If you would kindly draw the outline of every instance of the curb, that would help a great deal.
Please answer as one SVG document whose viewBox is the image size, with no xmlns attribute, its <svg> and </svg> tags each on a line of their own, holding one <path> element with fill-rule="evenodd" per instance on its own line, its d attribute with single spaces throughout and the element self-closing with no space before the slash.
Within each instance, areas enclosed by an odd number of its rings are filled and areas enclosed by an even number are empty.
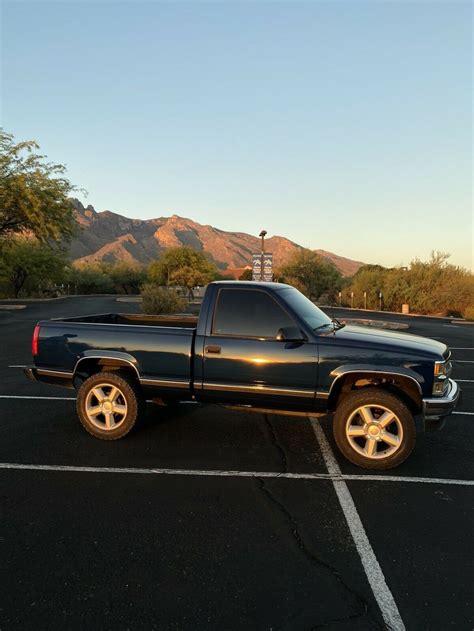
<svg viewBox="0 0 474 631">
<path fill-rule="evenodd" d="M 22 304 L 10 304 L 12 305 L 6 304 L 4 305 L 0 304 L 0 310 L 10 311 L 13 310 L 21 310 L 26 308 L 26 305 Z"/>
</svg>

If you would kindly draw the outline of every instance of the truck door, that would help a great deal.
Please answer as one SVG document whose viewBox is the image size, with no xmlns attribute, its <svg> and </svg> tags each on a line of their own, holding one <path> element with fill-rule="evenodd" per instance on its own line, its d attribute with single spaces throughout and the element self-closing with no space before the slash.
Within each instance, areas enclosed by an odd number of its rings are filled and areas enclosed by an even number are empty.
<svg viewBox="0 0 474 631">
<path fill-rule="evenodd" d="M 262 288 L 254 289 L 248 288 L 224 287 L 218 289 L 214 313 L 204 341 L 201 397 L 206 400 L 214 400 L 285 409 L 312 409 L 314 402 L 318 373 L 318 349 L 316 343 L 302 339 L 295 341 L 278 340 L 277 335 L 280 329 L 287 327 L 299 327 L 295 321 L 271 293 Z"/>
</svg>

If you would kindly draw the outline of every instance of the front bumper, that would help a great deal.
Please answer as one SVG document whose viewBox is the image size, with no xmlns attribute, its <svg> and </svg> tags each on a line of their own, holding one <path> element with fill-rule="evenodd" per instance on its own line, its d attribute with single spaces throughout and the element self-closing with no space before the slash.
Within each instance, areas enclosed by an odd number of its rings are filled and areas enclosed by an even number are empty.
<svg viewBox="0 0 474 631">
<path fill-rule="evenodd" d="M 461 389 L 455 381 L 449 378 L 449 385 L 445 396 L 440 397 L 424 398 L 423 401 L 423 416 L 425 423 L 438 423 L 447 416 L 452 413 L 460 401 L 462 392 Z"/>
</svg>

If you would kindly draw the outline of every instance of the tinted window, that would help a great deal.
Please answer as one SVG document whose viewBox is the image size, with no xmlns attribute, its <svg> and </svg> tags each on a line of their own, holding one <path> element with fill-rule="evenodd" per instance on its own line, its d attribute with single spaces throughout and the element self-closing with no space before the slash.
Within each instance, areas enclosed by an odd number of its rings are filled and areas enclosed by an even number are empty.
<svg viewBox="0 0 474 631">
<path fill-rule="evenodd" d="M 294 326 L 294 322 L 290 317 L 276 302 L 271 296 L 262 291 L 233 289 L 221 289 L 219 292 L 212 330 L 214 334 L 250 337 L 276 338 L 279 329 L 288 326 Z"/>
</svg>

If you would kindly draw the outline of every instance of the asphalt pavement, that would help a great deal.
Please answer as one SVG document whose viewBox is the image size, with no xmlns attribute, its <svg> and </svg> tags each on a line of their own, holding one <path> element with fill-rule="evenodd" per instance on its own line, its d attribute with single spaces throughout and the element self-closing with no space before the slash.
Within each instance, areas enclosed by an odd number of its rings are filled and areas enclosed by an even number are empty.
<svg viewBox="0 0 474 631">
<path fill-rule="evenodd" d="M 0 311 L 0 467 L 2 578 L 0 629 L 207 629 L 328 630 L 413 629 L 472 629 L 474 605 L 473 573 L 474 397 L 474 327 L 445 320 L 392 315 L 370 316 L 409 324 L 408 332 L 443 340 L 453 348 L 454 375 L 464 390 L 462 405 L 443 430 L 421 436 L 410 459 L 397 469 L 381 474 L 364 471 L 345 461 L 338 453 L 331 436 L 331 418 L 316 420 L 235 412 L 217 406 L 181 405 L 174 410 L 148 405 L 146 419 L 125 439 L 111 443 L 95 440 L 83 430 L 75 414 L 74 391 L 27 381 L 19 367 L 31 362 L 30 343 L 33 326 L 40 319 L 83 314 L 138 311 L 138 304 L 116 303 L 114 297 L 81 297 L 29 304 L 21 311 Z M 332 309 L 330 314 L 343 318 L 347 312 Z M 351 310 L 350 317 L 369 317 Z"/>
</svg>

